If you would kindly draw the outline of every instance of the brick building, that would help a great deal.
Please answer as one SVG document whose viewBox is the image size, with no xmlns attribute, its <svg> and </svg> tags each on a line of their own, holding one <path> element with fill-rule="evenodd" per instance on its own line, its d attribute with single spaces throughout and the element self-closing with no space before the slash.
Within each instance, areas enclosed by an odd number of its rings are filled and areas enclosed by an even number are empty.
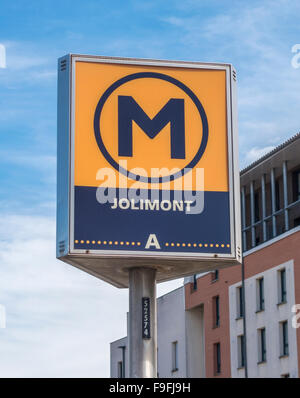
<svg viewBox="0 0 300 398">
<path fill-rule="evenodd" d="M 189 277 L 184 279 L 184 292 L 181 288 L 158 301 L 158 325 L 174 325 L 169 333 L 165 328 L 158 328 L 158 367 L 161 377 L 245 377 L 246 369 L 249 377 L 299 377 L 300 355 L 300 328 L 295 328 L 293 306 L 300 303 L 300 133 L 241 171 L 242 232 L 244 252 L 244 292 L 243 288 L 241 267 L 235 266 Z M 113 348 L 120 345 L 119 341 L 112 343 L 111 369 L 118 369 Z M 168 303 L 168 312 L 163 311 L 163 302 Z M 174 358 L 177 365 L 174 371 Z"/>
<path fill-rule="evenodd" d="M 298 377 L 300 355 L 300 329 L 293 328 L 292 321 L 293 315 L 292 306 L 300 301 L 300 139 L 300 134 L 298 134 L 246 168 L 241 173 L 242 232 L 243 236 L 245 277 L 245 315 L 244 313 L 242 283 L 240 267 L 233 267 L 191 278 L 185 280 L 185 306 L 187 311 L 201 306 L 204 319 L 205 331 L 205 369 L 206 377 L 245 377 L 246 356 L 249 377 L 276 377 L 285 376 Z M 246 314 L 246 335 L 244 331 L 243 318 Z M 247 351 L 243 349 L 246 340 Z"/>
</svg>

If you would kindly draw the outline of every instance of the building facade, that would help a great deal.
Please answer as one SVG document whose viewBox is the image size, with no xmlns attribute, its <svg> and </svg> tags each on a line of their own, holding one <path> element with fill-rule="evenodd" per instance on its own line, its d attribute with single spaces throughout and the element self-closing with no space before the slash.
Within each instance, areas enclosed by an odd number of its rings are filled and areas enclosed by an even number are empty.
<svg viewBox="0 0 300 398">
<path fill-rule="evenodd" d="M 300 133 L 293 137 L 245 169 L 241 171 L 241 188 L 242 226 L 245 280 L 245 304 L 243 300 L 242 274 L 240 267 L 232 267 L 208 274 L 185 279 L 186 311 L 202 305 L 204 313 L 206 377 L 245 377 L 245 366 L 247 364 L 248 377 L 297 377 L 300 363 L 300 329 L 293 327 L 293 306 L 300 301 Z M 244 316 L 246 325 L 246 333 L 244 333 Z"/>
<path fill-rule="evenodd" d="M 185 309 L 185 295 L 184 286 L 162 296 L 157 299 L 157 314 L 158 320 L 157 325 L 157 342 L 158 350 L 157 354 L 158 362 L 158 377 L 186 377 L 189 372 L 187 365 L 188 364 L 187 357 L 187 330 L 197 330 L 202 321 L 197 317 L 190 319 L 187 315 Z M 127 336 L 110 344 L 111 368 L 111 377 L 129 377 L 129 358 L 128 339 Z M 201 346 L 197 345 L 199 352 L 195 366 L 197 367 L 197 373 L 203 373 L 199 366 L 199 359 L 203 358 Z M 188 338 L 193 339 L 197 339 L 198 335 L 194 333 Z M 189 324 L 194 322 L 195 327 L 186 327 L 187 322 Z M 127 323 L 127 331 L 128 329 L 128 321 Z"/>
<path fill-rule="evenodd" d="M 246 302 L 247 360 L 249 377 L 277 377 L 282 376 L 298 377 L 297 332 L 292 326 L 291 318 L 293 315 L 290 308 L 295 304 L 294 267 L 294 261 L 290 260 L 273 267 L 267 269 L 248 277 L 245 282 Z M 229 291 L 231 364 L 231 377 L 245 377 L 245 361 L 242 351 L 243 347 L 242 342 L 243 330 L 242 319 L 239 319 L 239 294 L 240 282 L 230 286 Z M 285 272 L 285 298 L 282 297 L 282 278 Z M 288 334 L 284 338 L 283 333 Z M 252 300 L 247 298 L 253 296 Z"/>
<path fill-rule="evenodd" d="M 160 377 L 246 377 L 246 371 L 249 377 L 299 377 L 300 355 L 300 329 L 295 321 L 295 305 L 300 303 L 300 133 L 293 137 L 240 172 L 241 183 L 242 229 L 244 265 L 244 282 L 240 266 L 235 266 L 185 278 L 184 287 L 158 299 L 158 368 Z M 173 360 L 175 355 L 180 364 L 179 371 L 172 372 Z"/>
</svg>

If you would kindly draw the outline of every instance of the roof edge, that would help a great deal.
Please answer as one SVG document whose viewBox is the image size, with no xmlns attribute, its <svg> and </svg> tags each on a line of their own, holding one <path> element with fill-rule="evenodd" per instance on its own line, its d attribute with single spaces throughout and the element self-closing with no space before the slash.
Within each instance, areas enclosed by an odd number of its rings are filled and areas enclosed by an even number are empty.
<svg viewBox="0 0 300 398">
<path fill-rule="evenodd" d="M 260 163 L 266 160 L 270 157 L 277 153 L 281 150 L 283 149 L 300 138 L 300 132 L 298 132 L 287 140 L 273 149 L 273 150 L 262 156 L 240 171 L 240 175 L 243 175 L 250 170 L 255 167 Z"/>
</svg>

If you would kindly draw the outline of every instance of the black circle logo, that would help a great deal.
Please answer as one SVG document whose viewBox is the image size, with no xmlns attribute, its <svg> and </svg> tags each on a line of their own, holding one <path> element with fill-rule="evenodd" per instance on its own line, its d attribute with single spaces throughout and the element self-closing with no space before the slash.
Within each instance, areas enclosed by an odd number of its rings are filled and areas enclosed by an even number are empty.
<svg viewBox="0 0 300 398">
<path fill-rule="evenodd" d="M 205 152 L 208 140 L 208 123 L 205 111 L 200 101 L 194 93 L 185 84 L 174 78 L 165 74 L 152 72 L 141 72 L 128 75 L 116 81 L 104 92 L 99 101 L 96 108 L 94 118 L 94 131 L 96 140 L 99 148 L 105 158 L 110 164 L 115 169 L 122 174 L 131 179 L 146 183 L 162 183 L 171 181 L 181 177 L 189 170 L 195 167 Z M 177 172 L 168 176 L 158 177 L 148 177 L 132 173 L 120 166 L 116 160 L 110 155 L 105 146 L 102 137 L 100 129 L 100 120 L 102 111 L 106 101 L 111 94 L 122 85 L 133 80 L 143 78 L 152 78 L 164 80 L 178 87 L 186 93 L 191 99 L 195 105 L 199 113 L 202 123 L 203 130 L 201 143 L 193 159 L 184 168 Z"/>
</svg>

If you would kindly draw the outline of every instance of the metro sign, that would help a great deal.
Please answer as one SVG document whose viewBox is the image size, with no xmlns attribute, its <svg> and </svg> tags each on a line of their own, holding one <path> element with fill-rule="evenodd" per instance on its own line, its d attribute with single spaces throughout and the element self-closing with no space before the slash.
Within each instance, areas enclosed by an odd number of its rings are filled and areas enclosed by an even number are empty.
<svg viewBox="0 0 300 398">
<path fill-rule="evenodd" d="M 232 65 L 111 58 L 69 55 L 59 59 L 58 69 L 58 189 L 57 224 L 57 257 L 119 287 L 128 287 L 127 268 L 139 266 L 156 267 L 158 282 L 194 273 L 241 263 L 240 231 L 239 182 L 235 101 L 236 78 Z"/>
</svg>

